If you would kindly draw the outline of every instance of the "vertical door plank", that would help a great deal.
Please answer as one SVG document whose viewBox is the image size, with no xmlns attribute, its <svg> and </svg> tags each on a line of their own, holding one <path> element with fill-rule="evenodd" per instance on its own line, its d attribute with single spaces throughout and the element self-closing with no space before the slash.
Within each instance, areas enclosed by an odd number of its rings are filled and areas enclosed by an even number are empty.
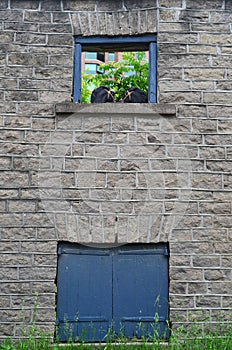
<svg viewBox="0 0 232 350">
<path fill-rule="evenodd" d="M 119 335 L 121 331 L 128 337 L 153 337 L 156 333 L 161 337 L 165 336 L 166 322 L 168 318 L 168 260 L 163 248 L 160 253 L 155 250 L 155 246 L 149 249 L 144 249 L 141 245 L 141 250 L 126 247 L 120 251 L 114 256 L 113 271 L 113 296 L 114 312 L 115 330 Z"/>
<path fill-rule="evenodd" d="M 59 332 L 60 340 L 67 340 L 70 336 L 73 340 L 78 336 L 78 340 L 93 341 L 98 341 L 103 340 L 111 324 L 112 316 L 112 275 L 111 258 L 109 254 L 96 250 L 89 249 L 84 251 L 78 251 L 67 254 L 60 254 L 58 262 L 58 281 L 57 316 L 59 328 Z M 72 334 L 64 334 L 69 332 Z"/>
</svg>

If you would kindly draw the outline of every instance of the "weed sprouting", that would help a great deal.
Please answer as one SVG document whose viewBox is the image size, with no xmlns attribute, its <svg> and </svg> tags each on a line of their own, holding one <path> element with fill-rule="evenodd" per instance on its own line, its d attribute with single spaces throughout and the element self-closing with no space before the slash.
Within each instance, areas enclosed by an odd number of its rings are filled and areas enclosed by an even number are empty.
<svg viewBox="0 0 232 350">
<path fill-rule="evenodd" d="M 73 339 L 72 335 L 75 333 L 68 323 L 64 324 L 64 332 L 66 332 L 66 342 L 60 347 L 59 338 L 54 344 L 52 335 L 42 331 L 36 323 L 37 299 L 38 295 L 36 295 L 35 302 L 31 315 L 31 324 L 22 329 L 20 339 L 16 340 L 8 338 L 0 342 L 0 350 L 79 350 L 88 350 L 92 349 L 99 350 L 151 350 L 149 349 L 158 350 L 232 350 L 232 313 L 227 320 L 221 318 L 214 322 L 204 317 L 200 320 L 189 315 L 188 324 L 184 323 L 172 329 L 167 321 L 166 326 L 161 326 L 158 311 L 154 314 L 154 319 L 149 326 L 152 334 L 148 335 L 147 329 L 144 329 L 144 322 L 138 322 L 134 338 L 128 339 L 125 335 L 125 330 L 122 324 L 116 336 L 113 325 L 110 326 L 106 335 L 102 342 L 92 344 L 85 341 L 86 337 L 84 328 L 80 338 Z M 97 331 L 92 323 L 92 327 L 93 343 Z M 181 322 L 180 318 L 177 322 Z M 162 339 L 159 338 L 162 334 Z"/>
<path fill-rule="evenodd" d="M 221 326 L 212 332 L 208 330 L 200 334 L 199 325 L 195 324 L 188 327 L 186 330 L 184 326 L 178 327 L 171 335 L 168 342 L 163 341 L 155 338 L 151 339 L 147 339 L 143 338 L 139 340 L 135 338 L 129 340 L 123 336 L 117 339 L 111 339 L 102 343 L 97 343 L 91 344 L 83 342 L 79 343 L 75 343 L 72 341 L 62 344 L 62 348 L 58 343 L 56 344 L 52 343 L 51 338 L 47 336 L 42 336 L 41 332 L 39 338 L 34 336 L 34 330 L 28 333 L 29 337 L 16 341 L 9 339 L 5 339 L 0 345 L 0 350 L 56 350 L 60 349 L 67 350 L 87 350 L 92 349 L 101 350 L 99 349 L 108 350 L 127 350 L 151 350 L 149 349 L 158 350 L 232 350 L 232 324 L 224 324 L 223 334 L 220 330 Z M 38 335 L 38 330 L 36 334 Z"/>
</svg>

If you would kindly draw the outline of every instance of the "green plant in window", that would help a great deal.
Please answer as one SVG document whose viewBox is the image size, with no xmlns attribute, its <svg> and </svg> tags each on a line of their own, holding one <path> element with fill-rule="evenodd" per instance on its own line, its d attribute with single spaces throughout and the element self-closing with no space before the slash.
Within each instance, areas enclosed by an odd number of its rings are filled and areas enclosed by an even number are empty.
<svg viewBox="0 0 232 350">
<path fill-rule="evenodd" d="M 85 74 L 82 74 L 82 91 L 81 89 L 82 95 L 82 103 L 90 103 L 90 100 L 91 92 L 93 89 L 93 83 L 92 85 L 91 80 L 93 76 L 93 75 L 87 73 L 83 73 Z"/>
<path fill-rule="evenodd" d="M 91 91 L 99 86 L 103 85 L 108 87 L 115 92 L 115 96 L 117 100 L 121 99 L 128 88 L 133 87 L 137 87 L 142 90 L 146 93 L 148 92 L 148 62 L 145 58 L 145 52 L 124 52 L 122 56 L 122 61 L 114 62 L 110 62 L 107 64 L 101 64 L 99 73 L 95 75 L 83 74 L 82 81 L 82 102 L 87 104 L 90 100 Z M 90 92 L 90 87 L 92 88 Z"/>
</svg>

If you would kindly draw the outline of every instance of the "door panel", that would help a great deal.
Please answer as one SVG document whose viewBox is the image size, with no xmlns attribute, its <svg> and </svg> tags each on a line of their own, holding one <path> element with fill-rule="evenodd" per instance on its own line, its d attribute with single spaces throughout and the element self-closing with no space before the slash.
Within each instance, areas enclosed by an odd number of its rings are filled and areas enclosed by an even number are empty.
<svg viewBox="0 0 232 350">
<path fill-rule="evenodd" d="M 135 244 L 127 245 L 119 248 L 105 249 L 86 248 L 80 245 L 62 244 L 59 249 L 57 284 L 58 288 L 57 299 L 57 319 L 59 339 L 64 342 L 69 338 L 88 341 L 104 341 L 109 330 L 113 326 L 113 332 L 119 336 L 123 334 L 130 338 L 134 336 L 140 338 L 157 334 L 161 337 L 168 337 L 165 333 L 166 323 L 168 319 L 168 258 L 165 245 L 149 244 L 145 245 Z"/>
<path fill-rule="evenodd" d="M 72 338 L 78 335 L 79 339 L 89 341 L 96 340 L 100 340 L 104 338 L 111 324 L 112 316 L 112 267 L 110 253 L 96 251 L 92 249 L 88 249 L 84 251 L 63 252 L 59 257 L 58 270 L 58 277 L 57 314 L 58 322 L 61 326 L 59 332 L 59 336 L 60 340 L 65 341 L 71 335 Z"/>
<path fill-rule="evenodd" d="M 168 315 L 168 303 L 167 258 L 164 254 L 164 250 L 154 250 L 154 247 L 151 246 L 148 248 L 140 250 L 125 247 L 124 249 L 118 251 L 114 258 L 113 267 L 113 299 L 114 311 L 115 329 L 117 333 L 123 332 L 126 336 L 131 337 L 135 336 L 139 338 L 143 337 L 154 336 L 154 332 L 163 333 Z"/>
</svg>

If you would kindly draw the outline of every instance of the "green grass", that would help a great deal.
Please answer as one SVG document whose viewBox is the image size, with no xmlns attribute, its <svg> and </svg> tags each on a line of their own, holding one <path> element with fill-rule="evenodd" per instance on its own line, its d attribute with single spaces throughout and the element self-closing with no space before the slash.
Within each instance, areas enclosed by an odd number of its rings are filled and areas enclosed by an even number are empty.
<svg viewBox="0 0 232 350">
<path fill-rule="evenodd" d="M 21 335 L 19 339 L 7 338 L 0 343 L 0 350 L 88 350 L 92 349 L 99 350 L 121 350 L 125 349 L 132 350 L 147 350 L 151 349 L 156 350 L 213 350 L 232 350 L 232 314 L 225 316 L 221 315 L 216 322 L 212 323 L 206 318 L 201 322 L 197 322 L 194 318 L 190 324 L 183 324 L 177 328 L 176 324 L 170 331 L 170 339 L 166 342 L 159 340 L 158 335 L 156 317 L 154 319 L 154 333 L 153 338 L 139 340 L 135 338 L 130 340 L 126 339 L 123 333 L 119 337 L 115 339 L 114 334 L 110 328 L 107 337 L 107 341 L 103 343 L 96 343 L 92 344 L 83 342 L 75 343 L 71 340 L 65 344 L 54 343 L 52 334 L 49 334 L 40 329 L 36 323 L 37 299 L 38 295 L 36 293 L 35 302 L 32 312 L 31 324 L 21 328 Z M 178 317 L 176 323 L 181 321 Z M 169 331 L 169 324 L 167 328 Z"/>
<path fill-rule="evenodd" d="M 110 341 L 102 344 L 98 343 L 93 344 L 68 342 L 70 343 L 60 345 L 52 342 L 52 336 L 39 330 L 37 326 L 34 324 L 22 332 L 22 338 L 18 340 L 6 339 L 0 343 L 0 350 L 71 350 L 82 350 L 97 349 L 110 350 L 114 349 L 121 350 L 126 349 L 130 350 L 141 349 L 149 349 L 188 350 L 232 350 L 232 324 L 224 323 L 226 324 L 219 323 L 216 326 L 209 323 L 205 324 L 207 329 L 202 333 L 202 328 L 198 323 L 194 323 L 186 329 L 182 326 L 172 332 L 171 336 L 168 342 L 165 343 L 158 339 L 153 339 L 148 341 L 144 340 L 133 340 L 127 341 L 123 336 L 115 341 Z"/>
</svg>

